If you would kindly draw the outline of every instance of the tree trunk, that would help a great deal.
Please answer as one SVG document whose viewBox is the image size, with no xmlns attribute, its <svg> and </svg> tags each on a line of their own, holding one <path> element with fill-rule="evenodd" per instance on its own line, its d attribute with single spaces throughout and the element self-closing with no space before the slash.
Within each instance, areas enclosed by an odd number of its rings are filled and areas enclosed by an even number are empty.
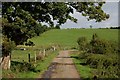
<svg viewBox="0 0 120 80">
<path fill-rule="evenodd" d="M 9 53 L 8 55 L 4 55 L 1 59 L 2 59 L 1 62 L 2 69 L 7 69 L 5 70 L 10 69 L 11 63 L 11 57 Z"/>
</svg>

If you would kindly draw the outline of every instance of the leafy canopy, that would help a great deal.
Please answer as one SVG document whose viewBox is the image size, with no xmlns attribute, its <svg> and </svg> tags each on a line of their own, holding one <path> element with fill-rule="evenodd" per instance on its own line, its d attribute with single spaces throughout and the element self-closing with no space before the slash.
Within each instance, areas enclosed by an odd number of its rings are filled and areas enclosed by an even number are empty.
<svg viewBox="0 0 120 80">
<path fill-rule="evenodd" d="M 109 15 L 105 13 L 102 9 L 102 4 L 103 6 L 104 2 L 43 2 L 45 3 L 41 2 L 3 2 L 2 5 L 2 20 L 3 34 L 5 35 L 13 41 L 15 41 L 16 45 L 22 44 L 30 38 L 35 37 L 33 36 L 38 35 L 41 33 L 45 31 L 45 29 L 43 30 L 41 29 L 45 26 L 42 25 L 42 22 L 48 23 L 49 25 L 49 26 L 53 27 L 55 26 L 54 21 L 57 21 L 56 28 L 60 29 L 60 25 L 64 24 L 68 19 L 76 23 L 77 23 L 77 19 L 71 16 L 70 13 L 74 14 L 74 9 L 78 12 L 82 14 L 84 16 L 89 20 L 93 19 L 97 22 L 102 22 L 100 21 L 105 20 L 109 18 Z"/>
</svg>

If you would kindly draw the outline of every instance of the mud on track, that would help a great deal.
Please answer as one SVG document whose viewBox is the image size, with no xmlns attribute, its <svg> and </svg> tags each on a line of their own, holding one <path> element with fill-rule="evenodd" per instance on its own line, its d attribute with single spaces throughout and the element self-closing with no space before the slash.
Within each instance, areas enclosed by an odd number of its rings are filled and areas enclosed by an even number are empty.
<svg viewBox="0 0 120 80">
<path fill-rule="evenodd" d="M 80 79 L 80 77 L 76 69 L 71 57 L 70 56 L 70 51 L 68 50 L 63 50 L 65 51 L 60 51 L 58 56 L 55 58 L 54 59 L 51 64 L 48 68 L 48 69 L 42 76 L 42 78 L 73 78 Z"/>
</svg>

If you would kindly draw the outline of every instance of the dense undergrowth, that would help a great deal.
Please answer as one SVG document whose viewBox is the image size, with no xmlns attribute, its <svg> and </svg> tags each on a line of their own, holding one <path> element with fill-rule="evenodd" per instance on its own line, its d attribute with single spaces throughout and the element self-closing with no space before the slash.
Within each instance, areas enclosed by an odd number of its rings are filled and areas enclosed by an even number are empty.
<svg viewBox="0 0 120 80">
<path fill-rule="evenodd" d="M 119 63 L 118 52 L 120 51 L 118 45 L 119 44 L 115 42 L 111 42 L 106 40 L 101 39 L 96 35 L 98 34 L 93 34 L 91 41 L 88 42 L 86 38 L 87 37 L 81 37 L 77 40 L 79 47 L 80 52 L 81 50 L 79 57 L 79 59 L 84 59 L 84 63 L 85 65 L 89 65 L 92 68 L 96 69 L 96 71 L 94 71 L 94 76 L 98 78 L 119 78 L 119 72 L 120 74 Z"/>
<path fill-rule="evenodd" d="M 31 57 L 30 60 L 30 62 L 18 60 L 17 58 L 17 62 L 14 55 L 14 58 L 12 58 L 11 65 L 11 66 L 10 70 L 3 70 L 2 72 L 3 76 L 2 74 L 3 79 L 16 78 L 36 78 L 42 74 L 46 69 L 47 71 L 47 68 L 50 64 L 51 63 L 53 58 L 56 56 L 57 56 L 58 52 L 57 50 L 55 51 L 48 51 L 46 52 L 46 56 L 45 57 L 42 57 L 43 55 L 39 56 L 36 57 L 39 57 L 35 59 L 37 59 L 35 63 L 34 58 L 35 57 Z M 26 57 L 24 55 L 26 54 L 22 53 L 23 54 L 25 54 L 21 56 L 24 57 Z M 18 55 L 20 54 L 19 52 Z M 40 58 L 41 56 L 42 58 Z"/>
</svg>

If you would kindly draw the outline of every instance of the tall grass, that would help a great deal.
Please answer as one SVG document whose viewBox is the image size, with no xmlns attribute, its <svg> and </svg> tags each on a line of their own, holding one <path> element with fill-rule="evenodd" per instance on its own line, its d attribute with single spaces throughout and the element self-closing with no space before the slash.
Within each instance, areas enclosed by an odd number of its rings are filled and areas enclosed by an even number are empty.
<svg viewBox="0 0 120 80">
<path fill-rule="evenodd" d="M 32 61 L 29 63 L 28 64 L 27 59 L 24 58 L 26 58 L 25 54 L 28 52 L 26 51 L 25 50 L 26 53 L 22 53 L 19 51 L 14 51 L 17 52 L 13 54 L 15 54 L 13 58 L 12 56 L 12 61 L 11 70 L 3 70 L 2 72 L 3 76 L 2 77 L 7 79 L 10 78 L 39 78 L 44 71 L 47 70 L 48 67 L 52 61 L 54 57 L 58 55 L 58 51 L 50 52 L 48 54 L 43 60 L 37 60 L 36 63 L 33 61 Z M 21 61 L 23 59 L 26 61 Z M 30 58 L 32 59 L 32 57 Z M 34 58 L 34 55 L 33 56 Z"/>
</svg>

